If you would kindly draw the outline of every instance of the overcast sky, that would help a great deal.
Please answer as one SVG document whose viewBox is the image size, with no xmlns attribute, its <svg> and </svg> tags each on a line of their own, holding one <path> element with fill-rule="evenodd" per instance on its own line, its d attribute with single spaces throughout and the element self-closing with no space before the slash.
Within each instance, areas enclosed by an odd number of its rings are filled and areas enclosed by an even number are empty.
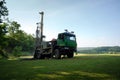
<svg viewBox="0 0 120 80">
<path fill-rule="evenodd" d="M 33 34 L 35 34 L 36 24 L 38 22 L 40 22 L 40 17 L 39 13 L 40 11 L 44 11 L 44 35 L 46 35 L 46 40 L 50 40 L 53 38 L 57 38 L 57 34 L 65 31 L 64 30 L 64 29 L 68 29 L 70 31 L 74 31 L 77 37 L 78 48 L 79 47 L 89 47 L 108 46 L 120 46 L 120 4 L 120 0 L 6 0 L 6 5 L 8 8 L 9 12 L 9 16 L 10 20 L 12 20 L 17 21 L 20 25 L 21 23 L 21 29 L 28 33 Z"/>
</svg>

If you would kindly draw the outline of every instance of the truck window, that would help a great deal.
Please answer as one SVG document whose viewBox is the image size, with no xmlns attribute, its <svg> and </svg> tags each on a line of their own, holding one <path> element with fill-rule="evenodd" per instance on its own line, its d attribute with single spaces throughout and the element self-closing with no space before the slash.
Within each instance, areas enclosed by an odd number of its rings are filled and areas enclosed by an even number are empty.
<svg viewBox="0 0 120 80">
<path fill-rule="evenodd" d="M 75 41 L 75 37 L 71 36 L 70 39 L 71 40 Z"/>
<path fill-rule="evenodd" d="M 66 36 L 66 39 L 75 41 L 75 37 L 73 36 Z"/>
<path fill-rule="evenodd" d="M 64 35 L 63 34 L 59 34 L 58 37 L 58 39 L 64 39 Z"/>
</svg>

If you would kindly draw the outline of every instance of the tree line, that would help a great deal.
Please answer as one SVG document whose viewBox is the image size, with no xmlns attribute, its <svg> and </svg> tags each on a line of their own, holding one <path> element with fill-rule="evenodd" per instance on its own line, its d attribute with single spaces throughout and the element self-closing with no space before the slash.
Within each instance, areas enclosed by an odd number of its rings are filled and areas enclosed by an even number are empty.
<svg viewBox="0 0 120 80">
<path fill-rule="evenodd" d="M 10 54 L 11 55 L 17 56 L 24 55 L 21 53 L 26 52 L 32 53 L 32 52 L 34 49 L 34 39 L 33 35 L 29 34 L 28 34 L 19 28 L 22 26 L 16 21 L 10 21 L 9 18 L 4 19 L 1 17 L 8 16 L 8 10 L 6 6 L 4 5 L 6 4 L 5 0 L 1 0 L 3 1 L 0 1 L 0 57 L 4 58 L 8 58 Z"/>
<path fill-rule="evenodd" d="M 85 50 L 78 50 L 79 53 L 91 53 L 89 54 L 95 53 L 99 53 L 97 54 L 102 53 L 115 54 L 120 53 L 120 46 L 110 46 L 112 47 L 109 46 L 107 47 L 99 47 L 91 49 Z"/>
</svg>

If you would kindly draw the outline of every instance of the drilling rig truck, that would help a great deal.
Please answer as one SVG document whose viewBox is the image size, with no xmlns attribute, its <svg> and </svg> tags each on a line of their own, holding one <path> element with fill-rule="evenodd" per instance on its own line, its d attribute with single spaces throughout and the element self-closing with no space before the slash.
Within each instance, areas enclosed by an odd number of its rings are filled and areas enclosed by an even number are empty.
<svg viewBox="0 0 120 80">
<path fill-rule="evenodd" d="M 64 30 L 66 31 L 62 33 L 59 33 L 57 39 L 53 39 L 50 41 L 45 41 L 42 39 L 46 37 L 43 35 L 43 18 L 44 12 L 40 12 L 41 16 L 41 22 L 39 23 L 37 23 L 36 36 L 36 42 L 34 56 L 33 55 L 34 59 L 44 59 L 45 57 L 50 58 L 60 59 L 62 55 L 65 56 L 67 55 L 68 58 L 72 58 L 74 56 L 74 52 L 78 51 L 77 50 L 77 46 L 76 37 L 74 33 L 75 32 L 68 32 L 68 30 Z"/>
</svg>

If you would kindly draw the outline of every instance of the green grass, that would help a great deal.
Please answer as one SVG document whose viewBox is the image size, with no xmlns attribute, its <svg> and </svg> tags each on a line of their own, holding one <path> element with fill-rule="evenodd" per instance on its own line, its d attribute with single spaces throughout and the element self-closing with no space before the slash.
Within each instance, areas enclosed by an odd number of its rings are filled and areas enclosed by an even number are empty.
<svg viewBox="0 0 120 80">
<path fill-rule="evenodd" d="M 75 57 L 71 59 L 65 59 L 57 60 L 53 59 L 37 60 L 25 60 L 17 59 L 19 60 L 13 59 L 15 60 L 0 60 L 0 80 L 120 80 L 120 55 L 98 55 L 94 54 L 90 55 L 89 54 L 87 55 L 80 55 Z"/>
</svg>

